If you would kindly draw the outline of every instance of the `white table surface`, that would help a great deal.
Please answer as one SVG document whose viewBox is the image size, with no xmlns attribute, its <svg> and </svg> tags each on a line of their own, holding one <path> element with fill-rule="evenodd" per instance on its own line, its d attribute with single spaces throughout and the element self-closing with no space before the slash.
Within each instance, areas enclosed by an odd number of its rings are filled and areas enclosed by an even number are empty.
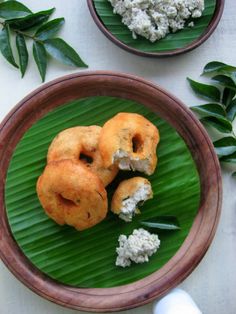
<svg viewBox="0 0 236 314">
<path fill-rule="evenodd" d="M 147 59 L 130 54 L 117 47 L 104 36 L 93 22 L 87 7 L 86 0 L 57 0 L 37 1 L 23 0 L 34 11 L 56 6 L 55 17 L 65 16 L 66 22 L 61 35 L 74 47 L 89 66 L 89 70 L 112 70 L 131 73 L 141 76 L 162 86 L 178 97 L 188 106 L 200 103 L 200 100 L 193 95 L 186 81 L 186 75 L 198 80 L 202 68 L 208 61 L 217 60 L 236 65 L 236 0 L 226 0 L 225 10 L 221 21 L 217 29 L 207 42 L 197 49 L 184 55 L 167 59 Z M 200 264 L 194 271 L 181 285 L 194 299 L 205 314 L 236 314 L 236 309 L 235 293 L 236 289 L 236 273 L 235 269 L 236 253 L 235 245 L 236 239 L 236 182 L 229 174 L 229 169 L 224 168 L 223 173 L 223 182 L 224 192 L 222 213 L 216 236 L 210 248 Z M 32 292 L 15 278 L 0 260 L 0 314 L 43 314 L 82 313 L 77 311 L 69 310 L 45 300 Z M 34 62 L 30 60 L 29 69 L 22 81 L 18 72 L 0 57 L 0 119 L 1 121 L 13 106 L 31 91 L 40 86 L 41 84 Z M 50 62 L 47 73 L 46 82 L 63 75 L 79 71 L 61 65 L 55 62 Z M 152 303 L 143 307 L 123 312 L 127 314 L 147 314 L 152 312 Z"/>
</svg>

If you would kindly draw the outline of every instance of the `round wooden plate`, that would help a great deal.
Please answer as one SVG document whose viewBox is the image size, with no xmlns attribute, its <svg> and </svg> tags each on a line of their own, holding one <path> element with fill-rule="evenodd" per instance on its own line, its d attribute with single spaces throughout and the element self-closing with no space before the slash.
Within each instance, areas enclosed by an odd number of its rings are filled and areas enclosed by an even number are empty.
<svg viewBox="0 0 236 314">
<path fill-rule="evenodd" d="M 208 26 L 205 30 L 200 37 L 193 41 L 189 44 L 182 48 L 171 50 L 159 52 L 146 52 L 132 47 L 126 44 L 120 40 L 108 30 L 102 21 L 97 12 L 95 7 L 94 0 L 87 0 L 88 7 L 94 21 L 99 28 L 104 34 L 107 38 L 120 47 L 128 51 L 137 55 L 149 57 L 161 57 L 172 56 L 182 54 L 192 50 L 196 48 L 206 41 L 215 30 L 220 20 L 223 13 L 224 7 L 224 0 L 216 0 L 216 6 L 214 14 Z"/>
<path fill-rule="evenodd" d="M 220 214 L 222 194 L 220 166 L 212 144 L 206 132 L 200 123 L 189 110 L 181 102 L 164 90 L 140 78 L 125 74 L 108 72 L 84 72 L 63 77 L 44 85 L 22 100 L 8 115 L 0 125 L 0 218 L 0 255 L 3 261 L 9 269 L 18 279 L 35 292 L 49 300 L 67 307 L 85 311 L 106 312 L 123 310 L 139 306 L 149 302 L 155 298 L 159 297 L 178 284 L 190 274 L 200 261 L 209 247 L 215 233 Z M 160 270 L 145 278 L 128 285 L 111 288 L 74 288 L 60 284 L 46 276 L 31 264 L 21 251 L 14 240 L 9 227 L 6 212 L 4 198 L 4 189 L 7 171 L 11 157 L 17 144 L 26 130 L 49 111 L 69 101 L 86 97 L 100 95 L 120 97 L 136 101 L 146 106 L 170 123 L 179 133 L 187 144 L 195 161 L 200 176 L 201 186 L 201 202 L 198 212 L 188 236 L 179 250 Z"/>
</svg>

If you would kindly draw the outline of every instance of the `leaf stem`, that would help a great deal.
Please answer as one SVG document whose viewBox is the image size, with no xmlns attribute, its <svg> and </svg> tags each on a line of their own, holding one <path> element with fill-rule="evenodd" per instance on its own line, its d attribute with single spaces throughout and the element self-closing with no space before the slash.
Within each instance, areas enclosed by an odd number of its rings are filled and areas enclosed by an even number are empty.
<svg viewBox="0 0 236 314">
<path fill-rule="evenodd" d="M 36 39 L 38 38 L 34 36 L 19 30 L 11 29 L 13 31 L 17 34 L 23 35 L 23 36 L 31 39 L 38 42 L 42 42 L 38 39 Z"/>
<path fill-rule="evenodd" d="M 36 37 L 25 32 L 18 30 L 14 29 L 9 26 L 11 31 L 15 32 L 17 34 L 23 35 L 23 36 L 31 39 L 37 42 L 41 43 L 43 42 Z M 4 27 L 6 24 L 6 22 L 1 22 L 0 20 L 0 24 Z"/>
</svg>

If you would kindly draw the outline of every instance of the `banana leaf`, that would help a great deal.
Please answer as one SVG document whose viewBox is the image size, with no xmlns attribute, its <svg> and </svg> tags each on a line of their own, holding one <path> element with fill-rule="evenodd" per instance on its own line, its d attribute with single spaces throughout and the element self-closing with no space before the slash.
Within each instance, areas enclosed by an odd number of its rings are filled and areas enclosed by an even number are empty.
<svg viewBox="0 0 236 314">
<path fill-rule="evenodd" d="M 110 97 L 98 96 L 73 101 L 65 104 L 55 109 L 36 122 L 24 135 L 16 147 L 9 166 L 5 188 L 5 200 L 8 218 L 12 233 L 19 246 L 25 255 L 37 268 L 50 277 L 62 283 L 76 287 L 112 287 L 130 283 L 143 278 L 161 268 L 178 250 L 187 236 L 192 225 L 199 206 L 200 192 L 199 178 L 194 161 L 184 141 L 170 125 L 148 109 L 142 105 L 129 100 Z M 45 167 L 47 151 L 51 141 L 61 130 L 79 125 L 101 125 L 117 113 L 122 112 L 136 112 L 142 114 L 151 121 L 159 128 L 161 140 L 157 151 L 159 160 L 156 172 L 149 177 L 154 193 L 154 198 L 146 202 L 141 208 L 141 214 L 136 216 L 132 223 L 126 223 L 110 212 L 105 220 L 92 228 L 80 232 L 68 226 L 59 226 L 45 214 L 39 202 L 35 188 L 37 179 Z M 166 215 L 176 216 L 182 230 L 160 233 L 161 246 L 157 253 L 151 257 L 149 263 L 141 264 L 135 264 L 125 269 L 115 266 L 116 250 L 119 234 L 129 235 L 136 228 L 140 227 L 140 221 L 148 221 L 151 217 Z M 116 179 L 106 188 L 110 199 L 118 183 L 125 178 L 137 175 L 137 173 L 120 171 Z"/>
</svg>

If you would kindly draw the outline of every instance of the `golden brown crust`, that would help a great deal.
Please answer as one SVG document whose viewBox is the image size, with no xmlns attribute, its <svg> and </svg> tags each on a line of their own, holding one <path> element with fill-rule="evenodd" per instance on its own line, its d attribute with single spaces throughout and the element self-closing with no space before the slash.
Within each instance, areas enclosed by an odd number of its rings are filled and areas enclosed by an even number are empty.
<svg viewBox="0 0 236 314">
<path fill-rule="evenodd" d="M 45 167 L 43 174 L 39 177 L 36 188 L 38 196 L 42 206 L 49 217 L 50 217 L 60 225 L 67 224 L 72 226 L 79 230 L 83 230 L 92 227 L 101 221 L 106 217 L 108 205 L 107 202 L 107 194 L 102 182 L 97 175 L 91 172 L 87 167 L 82 164 L 76 164 L 69 160 L 63 160 L 59 161 L 51 162 Z"/>
<path fill-rule="evenodd" d="M 148 199 L 152 198 L 153 196 L 150 183 L 148 180 L 142 177 L 134 177 L 129 179 L 128 179 L 121 182 L 113 195 L 111 203 L 111 211 L 115 213 L 116 214 L 120 214 L 121 212 L 122 205 L 123 201 L 133 196 L 137 190 L 145 185 L 146 185 L 150 186 L 150 193 L 148 197 Z"/>
<path fill-rule="evenodd" d="M 99 141 L 99 149 L 106 167 L 111 167 L 115 161 L 114 158 L 117 152 L 125 152 L 128 156 L 134 160 L 147 161 L 147 168 L 144 172 L 150 175 L 154 172 L 157 164 L 156 148 L 160 138 L 158 130 L 152 123 L 141 115 L 133 113 L 119 113 L 105 123 L 102 129 Z M 120 163 L 119 166 L 121 168 Z"/>
<path fill-rule="evenodd" d="M 102 158 L 98 149 L 98 142 L 101 130 L 101 127 L 97 126 L 79 126 L 64 130 L 57 135 L 52 142 L 49 148 L 47 158 L 47 162 L 56 161 L 66 159 L 70 159 L 76 163 L 83 163 L 93 172 L 97 174 L 102 181 L 106 187 L 115 177 L 118 172 L 118 166 L 113 166 L 108 169 L 104 165 Z"/>
</svg>

